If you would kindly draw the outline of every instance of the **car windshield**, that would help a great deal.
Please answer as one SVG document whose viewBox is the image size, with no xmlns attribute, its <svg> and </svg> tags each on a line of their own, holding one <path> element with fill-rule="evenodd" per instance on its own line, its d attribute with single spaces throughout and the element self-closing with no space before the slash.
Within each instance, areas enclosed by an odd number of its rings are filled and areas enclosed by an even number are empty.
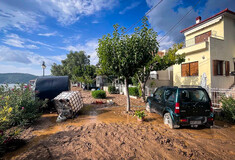
<svg viewBox="0 0 235 160">
<path fill-rule="evenodd" d="M 209 99 L 205 91 L 204 90 L 188 89 L 184 89 L 186 90 L 181 90 L 180 93 L 180 100 L 183 102 L 208 102 L 209 100 Z"/>
</svg>

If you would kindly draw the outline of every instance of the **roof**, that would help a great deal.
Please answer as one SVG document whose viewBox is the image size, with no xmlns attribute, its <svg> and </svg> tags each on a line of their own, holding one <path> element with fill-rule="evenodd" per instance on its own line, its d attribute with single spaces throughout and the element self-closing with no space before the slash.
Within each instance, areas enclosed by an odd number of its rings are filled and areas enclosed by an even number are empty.
<svg viewBox="0 0 235 160">
<path fill-rule="evenodd" d="M 234 14 L 235 16 L 235 12 L 232 11 L 227 8 L 218 13 L 200 22 L 191 26 L 180 31 L 182 33 L 186 31 L 199 25 L 213 18 L 222 14 L 226 12 L 229 13 Z"/>
</svg>

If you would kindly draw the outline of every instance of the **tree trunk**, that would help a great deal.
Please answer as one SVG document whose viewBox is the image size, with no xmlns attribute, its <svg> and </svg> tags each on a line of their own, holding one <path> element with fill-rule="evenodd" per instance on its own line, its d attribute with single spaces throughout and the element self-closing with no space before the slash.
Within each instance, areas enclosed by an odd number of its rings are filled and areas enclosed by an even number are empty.
<svg viewBox="0 0 235 160">
<path fill-rule="evenodd" d="M 130 110 L 130 99 L 129 94 L 128 85 L 127 78 L 125 78 L 125 86 L 126 90 L 127 102 L 127 106 L 126 111 L 129 112 Z"/>
<path fill-rule="evenodd" d="M 146 101 L 145 93 L 145 89 L 146 83 L 144 83 L 140 82 L 141 86 L 142 97 L 144 102 Z"/>
</svg>

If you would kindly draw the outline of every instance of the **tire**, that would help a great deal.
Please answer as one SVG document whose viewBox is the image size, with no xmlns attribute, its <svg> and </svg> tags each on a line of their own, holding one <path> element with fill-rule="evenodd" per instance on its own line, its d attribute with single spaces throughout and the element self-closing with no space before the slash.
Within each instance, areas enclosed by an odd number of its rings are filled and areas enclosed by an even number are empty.
<svg viewBox="0 0 235 160">
<path fill-rule="evenodd" d="M 150 113 L 152 113 L 152 111 L 150 107 L 149 102 L 147 102 L 146 105 L 146 111 Z"/>
<path fill-rule="evenodd" d="M 164 119 L 164 124 L 168 125 L 171 129 L 175 129 L 174 126 L 170 113 L 166 113 L 165 112 L 164 117 L 163 121 Z"/>
</svg>

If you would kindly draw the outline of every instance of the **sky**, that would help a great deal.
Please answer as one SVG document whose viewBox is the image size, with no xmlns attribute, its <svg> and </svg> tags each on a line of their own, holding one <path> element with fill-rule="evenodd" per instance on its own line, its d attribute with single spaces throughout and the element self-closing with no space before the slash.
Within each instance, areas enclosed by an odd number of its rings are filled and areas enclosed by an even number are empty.
<svg viewBox="0 0 235 160">
<path fill-rule="evenodd" d="M 46 75 L 51 75 L 50 68 L 53 63 L 61 64 L 61 60 L 65 59 L 67 54 L 71 51 L 85 51 L 87 55 L 90 55 L 91 64 L 95 65 L 98 61 L 96 50 L 98 43 L 98 39 L 107 34 L 113 32 L 113 25 L 118 24 L 127 28 L 138 21 L 151 8 L 162 0 L 0 0 L 0 73 L 28 73 L 36 75 L 42 75 L 42 70 L 41 65 L 44 60 L 46 64 Z M 176 23 L 197 3 L 197 0 L 163 0 L 160 4 L 147 15 L 150 25 L 158 34 L 159 41 L 169 30 Z M 200 15 L 203 20 L 226 8 L 235 11 L 235 0 L 200 0 L 198 4 L 175 29 L 168 33 L 160 43 L 160 50 L 167 49 L 175 43 L 183 42 L 184 36 L 179 31 L 183 29 L 195 24 L 195 18 Z M 142 25 L 138 22 L 135 27 Z M 133 33 L 133 28 L 128 34 Z"/>
</svg>

